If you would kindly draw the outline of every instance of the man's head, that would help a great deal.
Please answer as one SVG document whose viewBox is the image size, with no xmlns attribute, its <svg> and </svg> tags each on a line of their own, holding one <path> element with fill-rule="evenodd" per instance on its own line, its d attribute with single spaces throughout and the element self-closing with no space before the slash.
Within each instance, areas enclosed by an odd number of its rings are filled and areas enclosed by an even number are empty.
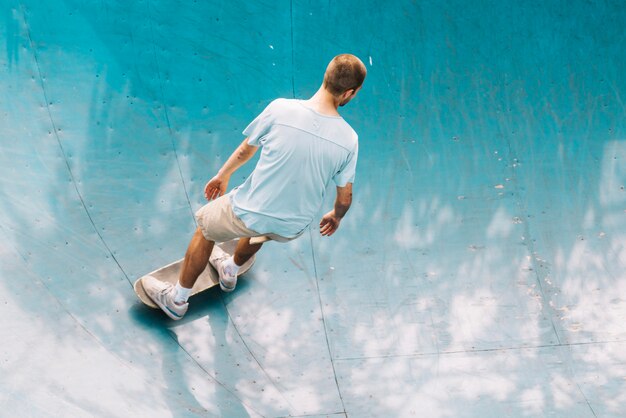
<svg viewBox="0 0 626 418">
<path fill-rule="evenodd" d="M 358 92 L 362 85 L 367 73 L 366 67 L 359 58 L 350 54 L 342 54 L 333 58 L 327 67 L 324 77 L 323 86 L 338 102 L 340 106 L 347 104 Z"/>
</svg>

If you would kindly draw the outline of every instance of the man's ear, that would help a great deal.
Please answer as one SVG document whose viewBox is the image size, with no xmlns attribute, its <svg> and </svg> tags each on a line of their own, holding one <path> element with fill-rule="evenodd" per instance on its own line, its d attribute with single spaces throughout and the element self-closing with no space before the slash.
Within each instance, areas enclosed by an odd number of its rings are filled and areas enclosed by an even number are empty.
<svg viewBox="0 0 626 418">
<path fill-rule="evenodd" d="M 353 96 L 355 92 L 355 89 L 350 89 L 346 91 L 345 91 L 342 96 L 342 100 L 345 100 Z"/>
</svg>

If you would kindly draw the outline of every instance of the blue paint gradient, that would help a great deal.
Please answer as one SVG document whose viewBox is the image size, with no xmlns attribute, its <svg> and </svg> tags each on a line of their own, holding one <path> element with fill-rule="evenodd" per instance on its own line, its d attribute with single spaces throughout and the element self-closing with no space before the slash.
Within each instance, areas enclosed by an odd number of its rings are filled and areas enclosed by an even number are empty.
<svg viewBox="0 0 626 418">
<path fill-rule="evenodd" d="M 619 417 L 626 411 L 626 31 L 626 9 L 620 1 L 262 1 L 152 1 L 0 0 L 0 316 L 0 404 L 6 416 L 154 416 L 223 416 L 472 417 L 533 416 Z M 203 187 L 242 139 L 240 131 L 275 97 L 308 98 L 318 87 L 328 60 L 345 51 L 361 56 L 369 71 L 363 90 L 342 112 L 361 137 L 354 205 L 335 237 L 324 239 L 314 229 L 290 244 L 267 243 L 254 268 L 231 295 L 214 290 L 194 298 L 186 318 L 176 323 L 138 303 L 130 284 L 139 276 L 182 256 L 195 226 L 192 213 L 203 204 Z M 253 165 L 234 175 L 231 186 L 241 183 Z"/>
</svg>

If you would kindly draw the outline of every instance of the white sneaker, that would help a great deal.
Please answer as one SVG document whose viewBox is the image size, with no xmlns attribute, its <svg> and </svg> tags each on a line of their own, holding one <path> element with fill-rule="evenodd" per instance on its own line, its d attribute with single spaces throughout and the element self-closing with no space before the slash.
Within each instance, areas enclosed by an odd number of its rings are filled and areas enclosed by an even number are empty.
<svg viewBox="0 0 626 418">
<path fill-rule="evenodd" d="M 174 298 L 176 290 L 174 285 L 159 280 L 151 276 L 146 276 L 142 278 L 142 285 L 147 295 L 173 320 L 179 320 L 184 316 L 188 309 L 189 304 L 186 303 L 179 305 L 174 302 Z"/>
<path fill-rule="evenodd" d="M 209 260 L 210 264 L 218 271 L 220 288 L 225 292 L 231 292 L 235 289 L 237 282 L 237 272 L 233 271 L 233 269 L 228 266 L 226 262 L 231 256 L 216 245 L 215 245 Z"/>
</svg>

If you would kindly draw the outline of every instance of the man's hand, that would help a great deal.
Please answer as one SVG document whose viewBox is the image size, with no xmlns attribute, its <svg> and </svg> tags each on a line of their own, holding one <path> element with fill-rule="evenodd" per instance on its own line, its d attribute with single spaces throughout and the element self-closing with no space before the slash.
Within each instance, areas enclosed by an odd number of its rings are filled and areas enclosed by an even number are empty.
<svg viewBox="0 0 626 418">
<path fill-rule="evenodd" d="M 205 189 L 205 196 L 208 201 L 215 199 L 220 196 L 224 195 L 227 189 L 229 178 L 225 177 L 215 176 L 206 184 Z"/>
<path fill-rule="evenodd" d="M 323 216 L 323 217 L 320 223 L 320 233 L 324 236 L 331 236 L 339 227 L 341 220 L 350 208 L 352 200 L 352 183 L 347 183 L 344 187 L 337 186 L 337 195 L 335 201 L 334 209 Z"/>
<path fill-rule="evenodd" d="M 326 236 L 331 236 L 339 227 L 342 218 L 337 217 L 334 210 L 333 210 L 324 215 L 320 223 L 320 231 L 321 235 Z"/>
<path fill-rule="evenodd" d="M 237 148 L 218 172 L 219 173 L 207 183 L 205 187 L 205 196 L 208 201 L 215 199 L 225 194 L 230 177 L 236 170 L 252 158 L 258 148 L 248 144 L 248 138 L 246 138 Z"/>
</svg>

